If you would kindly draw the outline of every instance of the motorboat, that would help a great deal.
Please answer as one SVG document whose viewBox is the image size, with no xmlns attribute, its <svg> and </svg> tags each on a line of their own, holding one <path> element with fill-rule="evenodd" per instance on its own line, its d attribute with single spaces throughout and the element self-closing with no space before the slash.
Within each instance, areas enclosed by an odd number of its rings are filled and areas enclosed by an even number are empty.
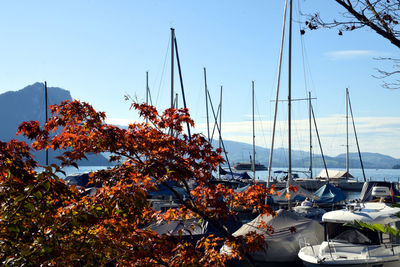
<svg viewBox="0 0 400 267">
<path fill-rule="evenodd" d="M 322 222 L 324 223 L 325 235 L 324 241 L 317 245 L 308 244 L 306 241 L 300 244 L 301 248 L 298 255 L 305 266 L 396 266 L 400 266 L 400 248 L 399 237 L 387 233 L 383 233 L 364 228 L 358 228 L 351 225 L 356 221 L 366 223 L 370 225 L 377 224 L 385 226 L 390 226 L 396 229 L 400 228 L 400 208 L 391 206 L 392 205 L 382 202 L 367 202 L 365 203 L 357 203 L 350 205 L 345 209 L 332 211 L 325 213 L 322 217 Z"/>
<path fill-rule="evenodd" d="M 380 197 L 377 197 L 377 191 L 381 191 L 384 192 L 388 190 L 389 192 L 384 199 L 384 202 L 394 203 L 398 203 L 400 202 L 400 198 L 399 183 L 392 182 L 386 181 L 369 181 L 364 183 L 363 187 L 360 194 L 360 201 L 363 202 L 373 202 L 380 201 Z"/>
</svg>

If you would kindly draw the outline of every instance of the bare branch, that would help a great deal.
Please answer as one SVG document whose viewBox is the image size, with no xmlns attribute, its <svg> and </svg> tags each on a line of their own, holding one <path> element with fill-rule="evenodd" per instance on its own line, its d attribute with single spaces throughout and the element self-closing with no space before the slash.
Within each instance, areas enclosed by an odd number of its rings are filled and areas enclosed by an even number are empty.
<svg viewBox="0 0 400 267">
<path fill-rule="evenodd" d="M 329 21 L 323 20 L 318 12 L 310 15 L 306 15 L 305 27 L 300 31 L 303 35 L 306 29 L 313 30 L 321 28 L 329 28 L 327 29 L 337 28 L 339 35 L 342 35 L 344 31 L 351 31 L 363 28 L 368 28 L 374 31 L 379 35 L 389 41 L 398 48 L 400 48 L 400 0 L 333 0 L 338 4 L 345 9 L 345 13 L 340 14 L 340 18 Z M 377 69 L 379 75 L 372 77 L 383 79 L 400 74 L 400 59 L 386 58 L 378 58 L 378 60 L 389 60 L 393 62 L 393 71 L 388 71 Z M 400 89 L 400 80 L 395 80 L 391 82 L 384 82 L 382 86 L 389 89 Z"/>
</svg>

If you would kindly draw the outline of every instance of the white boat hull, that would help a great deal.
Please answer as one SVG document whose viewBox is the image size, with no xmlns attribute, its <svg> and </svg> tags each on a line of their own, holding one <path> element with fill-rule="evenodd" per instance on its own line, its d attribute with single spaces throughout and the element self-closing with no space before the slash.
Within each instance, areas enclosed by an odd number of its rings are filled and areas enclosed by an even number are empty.
<svg viewBox="0 0 400 267">
<path fill-rule="evenodd" d="M 398 246 L 392 248 L 378 245 L 376 246 L 372 246 L 356 245 L 332 242 L 324 242 L 320 245 L 308 246 L 303 247 L 299 252 L 298 256 L 303 262 L 303 266 L 344 266 L 348 267 L 363 266 L 381 266 L 383 267 L 400 266 L 400 247 Z"/>
<path fill-rule="evenodd" d="M 400 266 L 400 261 L 396 260 L 397 261 L 387 262 L 379 262 L 369 263 L 365 262 L 357 264 L 350 263 L 350 264 L 343 263 L 343 264 L 328 263 L 316 264 L 303 262 L 303 266 L 308 267 L 324 266 L 335 267 L 396 267 Z"/>
</svg>

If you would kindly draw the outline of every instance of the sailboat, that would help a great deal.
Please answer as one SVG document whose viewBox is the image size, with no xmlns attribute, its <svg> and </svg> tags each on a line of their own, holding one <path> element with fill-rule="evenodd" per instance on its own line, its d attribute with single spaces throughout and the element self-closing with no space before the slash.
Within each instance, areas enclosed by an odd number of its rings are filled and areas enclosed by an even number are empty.
<svg viewBox="0 0 400 267">
<path fill-rule="evenodd" d="M 334 185 L 338 187 L 343 190 L 352 191 L 361 191 L 364 183 L 359 181 L 352 176 L 349 171 L 349 131 L 348 126 L 349 110 L 352 119 L 353 129 L 355 136 L 359 157 L 362 170 L 363 174 L 364 181 L 365 183 L 366 179 L 362 160 L 355 126 L 351 105 L 348 88 L 346 88 L 346 171 L 338 170 L 328 170 L 325 174 L 322 170 L 321 173 L 316 176 L 317 179 L 322 180 L 329 180 Z"/>
<path fill-rule="evenodd" d="M 253 158 L 250 154 L 250 161 L 248 162 L 239 162 L 233 167 L 237 170 L 249 170 L 253 171 L 253 176 L 255 180 L 255 171 L 260 171 L 267 170 L 266 166 L 260 163 L 256 163 L 255 158 L 256 153 L 255 152 L 255 129 L 254 110 L 254 81 L 252 81 L 252 117 L 253 147 Z"/>
<path fill-rule="evenodd" d="M 245 224 L 232 235 L 237 236 L 244 236 L 250 232 L 256 232 L 264 235 L 265 245 L 265 249 L 254 252 L 252 252 L 252 256 L 257 265 L 261 265 L 266 262 L 270 263 L 274 262 L 281 265 L 284 261 L 289 266 L 295 264 L 298 259 L 297 254 L 300 248 L 299 241 L 303 240 L 308 243 L 313 244 L 319 244 L 323 238 L 323 229 L 317 221 L 306 218 L 294 212 L 281 209 L 276 212 L 276 216 L 268 215 L 260 215 L 253 220 Z M 289 141 L 288 156 L 289 162 L 287 176 L 287 189 L 293 183 L 292 179 L 291 152 L 291 64 L 291 60 L 292 0 L 285 0 L 284 21 L 282 35 L 281 55 L 280 62 L 282 58 L 283 42 L 285 33 L 286 11 L 289 2 L 289 76 L 288 89 L 289 93 L 288 97 L 289 135 Z M 274 233 L 270 234 L 266 233 L 264 228 L 261 226 L 266 224 L 274 227 Z M 224 245 L 221 249 L 221 253 L 230 254 L 231 250 L 228 245 Z M 267 187 L 269 187 L 272 159 L 271 154 L 268 168 L 269 174 L 267 182 Z M 293 227 L 296 229 L 295 233 L 289 232 Z M 274 128 L 276 120 L 276 108 L 275 110 Z M 291 203 L 289 198 L 288 205 L 290 210 Z M 299 187 L 300 191 L 307 192 Z M 279 87 L 278 84 L 277 97 L 278 97 Z M 278 101 L 274 102 L 276 106 Z M 274 138 L 274 130 L 273 131 L 273 140 Z"/>
</svg>

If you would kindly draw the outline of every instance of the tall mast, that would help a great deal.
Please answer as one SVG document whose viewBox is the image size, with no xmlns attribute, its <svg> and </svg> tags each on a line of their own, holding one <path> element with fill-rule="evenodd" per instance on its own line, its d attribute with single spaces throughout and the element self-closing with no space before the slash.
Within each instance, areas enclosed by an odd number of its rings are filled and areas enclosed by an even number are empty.
<svg viewBox="0 0 400 267">
<path fill-rule="evenodd" d="M 287 190 L 289 190 L 289 187 L 291 183 L 292 177 L 292 172 L 291 151 L 292 148 L 291 143 L 291 66 L 292 38 L 292 0 L 290 0 L 289 5 L 290 9 L 289 10 L 289 41 L 288 62 L 288 171 L 287 186 Z M 292 209 L 291 208 L 291 202 L 289 197 L 288 206 L 288 210 Z"/>
<path fill-rule="evenodd" d="M 349 148 L 348 131 L 348 88 L 346 88 L 346 178 L 348 178 L 349 168 Z"/>
<path fill-rule="evenodd" d="M 174 108 L 174 48 L 175 32 L 174 28 L 171 28 L 171 108 Z"/>
<path fill-rule="evenodd" d="M 48 102 L 47 87 L 47 83 L 45 80 L 44 84 L 45 88 L 44 87 L 45 91 L 45 123 L 47 123 L 48 119 Z M 47 167 L 49 163 L 48 160 L 48 149 L 46 149 L 46 165 Z"/>
<path fill-rule="evenodd" d="M 174 37 L 174 39 L 175 49 L 177 62 L 178 70 L 180 81 L 182 96 L 183 101 L 183 105 L 186 110 L 187 107 L 186 103 L 185 90 L 184 92 L 183 78 L 182 71 L 180 63 L 179 55 L 178 50 L 178 46 L 176 37 Z M 187 129 L 189 140 L 191 140 L 190 124 L 187 121 L 186 126 L 187 124 Z M 175 108 L 178 108 L 178 104 L 177 107 Z"/>
<path fill-rule="evenodd" d="M 222 146 L 222 133 L 221 135 L 222 127 L 222 95 L 223 87 L 221 84 L 220 91 L 220 102 L 219 119 L 219 146 L 220 150 Z M 220 171 L 219 174 L 219 178 L 221 178 L 220 175 Z"/>
<path fill-rule="evenodd" d="M 206 111 L 207 127 L 208 139 L 210 142 L 210 133 L 209 122 L 208 105 L 208 90 L 207 85 L 206 72 L 206 68 L 202 69 L 204 70 L 204 74 L 205 88 L 206 107 Z"/>
<path fill-rule="evenodd" d="M 291 143 L 291 63 L 292 41 L 292 0 L 290 0 L 289 3 L 289 41 L 288 62 L 288 182 L 290 183 L 292 172 L 291 151 L 292 146 Z"/>
<path fill-rule="evenodd" d="M 318 130 L 314 113 L 312 106 L 311 104 L 311 111 L 314 123 L 315 130 L 316 130 L 317 137 L 320 149 L 322 158 L 323 160 L 325 170 L 328 180 L 328 184 L 329 182 L 329 175 L 325 159 L 322 147 Z"/>
<path fill-rule="evenodd" d="M 357 135 L 355 125 L 354 118 L 352 110 L 350 98 L 349 93 L 348 96 L 348 101 L 350 113 L 352 120 L 353 128 L 355 136 L 356 143 L 359 156 L 361 166 L 363 175 L 364 182 L 366 182 L 366 178 L 365 174 L 364 167 L 363 163 L 360 149 Z"/>
<path fill-rule="evenodd" d="M 252 81 L 252 119 L 253 137 L 253 159 L 251 163 L 252 164 L 253 178 L 255 182 L 256 177 L 255 160 L 255 130 L 254 113 L 254 81 Z"/>
<path fill-rule="evenodd" d="M 314 177 L 313 176 L 312 155 L 312 147 L 313 149 L 312 142 L 312 125 L 311 121 L 312 119 L 311 108 L 312 110 L 311 101 L 311 92 L 309 92 L 309 132 L 310 150 L 310 163 L 309 167 L 310 173 L 310 178 Z"/>
<path fill-rule="evenodd" d="M 148 71 L 146 71 L 146 104 L 148 105 L 149 87 L 148 84 Z M 148 118 L 146 118 L 146 125 L 148 122 Z"/>
<path fill-rule="evenodd" d="M 275 138 L 276 121 L 277 117 L 277 113 L 279 97 L 280 81 L 281 72 L 282 60 L 283 50 L 285 35 L 286 13 L 288 0 L 286 0 L 285 3 L 283 19 L 282 34 L 281 41 L 280 54 L 279 61 L 278 74 L 277 81 L 276 100 L 275 98 L 274 116 L 271 143 L 269 161 L 268 167 L 267 188 L 270 188 L 271 172 L 273 158 L 273 154 Z"/>
</svg>

